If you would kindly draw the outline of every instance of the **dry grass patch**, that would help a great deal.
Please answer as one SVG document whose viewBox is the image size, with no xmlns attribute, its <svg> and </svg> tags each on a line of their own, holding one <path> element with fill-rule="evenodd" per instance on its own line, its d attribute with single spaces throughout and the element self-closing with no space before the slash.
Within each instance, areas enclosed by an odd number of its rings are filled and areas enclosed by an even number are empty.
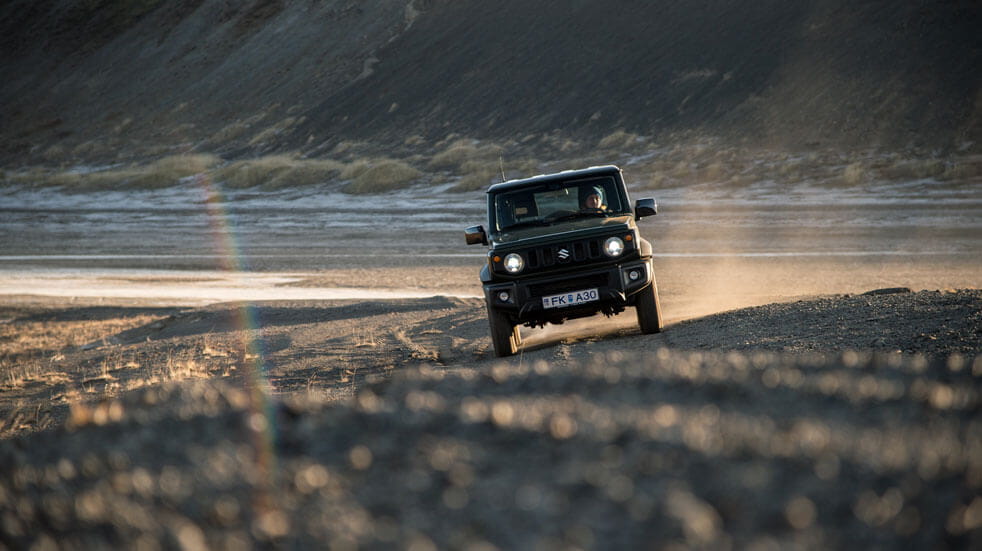
<svg viewBox="0 0 982 551">
<path fill-rule="evenodd" d="M 372 165 L 374 161 L 367 159 L 360 159 L 350 163 L 345 166 L 340 174 L 340 178 L 343 180 L 354 180 L 369 169 Z"/>
<path fill-rule="evenodd" d="M 461 166 L 461 180 L 452 188 L 456 191 L 471 191 L 485 189 L 490 185 L 501 180 L 500 165 L 496 162 L 468 161 Z"/>
<path fill-rule="evenodd" d="M 851 186 L 855 186 L 866 182 L 870 179 L 869 171 L 862 162 L 854 162 L 846 166 L 843 170 L 841 177 L 841 182 L 846 185 Z"/>
<path fill-rule="evenodd" d="M 157 188 L 170 186 L 176 184 L 180 179 L 206 172 L 220 163 L 221 161 L 217 156 L 208 154 L 198 154 L 194 155 L 183 155 L 166 157 L 152 163 L 137 174 L 131 182 L 138 188 Z"/>
<path fill-rule="evenodd" d="M 485 161 L 476 160 L 463 163 L 460 168 L 461 180 L 453 187 L 453 191 L 472 191 L 483 190 L 493 184 L 505 180 L 529 177 L 542 172 L 539 165 L 535 160 L 524 159 L 517 162 L 510 162 L 505 165 L 499 160 Z"/>
<path fill-rule="evenodd" d="M 16 363 L 4 360 L 0 360 L 0 373 L 2 373 L 2 377 L 0 377 L 0 390 L 9 390 L 22 388 L 33 383 L 42 382 L 48 371 L 44 361 L 35 358 L 28 360 Z"/>
<path fill-rule="evenodd" d="M 467 163 L 498 161 L 503 153 L 503 147 L 492 144 L 482 144 L 468 140 L 457 140 L 449 145 L 446 149 L 432 157 L 428 165 L 431 170 L 440 170 L 461 171 Z"/>
<path fill-rule="evenodd" d="M 118 189 L 123 187 L 141 189 L 154 189 L 177 185 L 181 179 L 198 174 L 206 173 L 222 161 L 215 155 L 205 154 L 167 156 L 144 166 L 113 167 L 99 170 L 80 170 L 50 171 L 42 169 L 32 169 L 25 171 L 5 174 L 5 182 L 36 186 L 57 186 L 77 191 Z"/>
<path fill-rule="evenodd" d="M 249 146 L 258 146 L 265 145 L 274 140 L 280 135 L 294 126 L 305 121 L 305 117 L 288 117 L 259 132 L 248 141 Z"/>
<path fill-rule="evenodd" d="M 346 193 L 364 194 L 385 192 L 404 187 L 421 177 L 421 172 L 403 161 L 391 159 L 370 160 L 357 161 L 348 166 L 341 174 L 341 179 L 352 180 L 344 189 Z"/>
<path fill-rule="evenodd" d="M 242 344 L 236 337 L 220 338 L 205 337 L 182 342 L 172 342 L 168 340 L 141 342 L 135 345 L 121 343 L 117 337 L 128 330 L 144 327 L 155 329 L 164 327 L 160 320 L 174 319 L 167 315 L 174 311 L 150 312 L 108 312 L 101 308 L 91 310 L 84 307 L 78 309 L 14 308 L 0 309 L 0 438 L 49 427 L 64 419 L 69 407 L 84 415 L 100 402 L 126 391 L 169 382 L 194 378 L 227 377 L 236 372 L 241 362 L 256 359 L 236 352 Z"/>
<path fill-rule="evenodd" d="M 264 120 L 270 114 L 261 112 L 245 119 L 240 119 L 229 123 L 210 137 L 207 141 L 218 146 L 227 145 L 233 141 L 244 137 L 253 128 Z"/>
<path fill-rule="evenodd" d="M 877 171 L 880 177 L 888 180 L 897 181 L 931 179 L 940 179 L 945 177 L 947 167 L 944 161 L 937 159 L 905 159 L 887 163 L 883 166 L 878 167 Z"/>
<path fill-rule="evenodd" d="M 945 170 L 944 177 L 947 180 L 957 181 L 978 179 L 982 178 L 982 158 L 957 160 L 949 165 Z"/>
<path fill-rule="evenodd" d="M 240 121 L 236 121 L 227 125 L 212 135 L 208 140 L 209 142 L 221 145 L 243 137 L 248 131 L 250 127 L 248 124 Z"/>
<path fill-rule="evenodd" d="M 618 130 L 600 139 L 598 143 L 599 148 L 605 150 L 611 150 L 634 149 L 644 140 L 639 135 L 622 130 Z"/>
<path fill-rule="evenodd" d="M 123 331 L 147 325 L 162 318 L 151 315 L 136 315 L 138 316 L 114 318 L 102 320 L 49 320 L 37 315 L 28 320 L 14 320 L 0 324 L 0 340 L 3 344 L 0 360 L 12 361 L 22 357 L 51 356 L 66 348 L 79 347 L 119 333 Z"/>
<path fill-rule="evenodd" d="M 6 438 L 25 432 L 46 430 L 56 425 L 56 420 L 52 413 L 52 406 L 48 404 L 34 404 L 32 405 L 16 405 L 10 410 L 0 414 L 0 438 Z"/>
<path fill-rule="evenodd" d="M 341 162 L 324 159 L 300 159 L 290 155 L 274 155 L 238 161 L 223 165 L 219 157 L 208 154 L 168 156 L 143 166 L 114 167 L 98 170 L 80 170 L 52 171 L 36 168 L 19 171 L 3 171 L 3 183 L 32 186 L 56 186 L 76 191 L 130 189 L 156 189 L 180 184 L 182 179 L 198 175 L 206 175 L 232 188 L 261 188 L 271 190 L 287 187 L 316 185 L 335 179 L 346 166 Z"/>
<path fill-rule="evenodd" d="M 274 155 L 249 160 L 237 161 L 214 171 L 212 179 L 219 181 L 232 188 L 251 188 L 278 189 L 288 187 L 313 185 L 323 183 L 337 176 L 345 166 L 341 163 L 331 160 L 299 159 L 285 155 Z"/>
</svg>

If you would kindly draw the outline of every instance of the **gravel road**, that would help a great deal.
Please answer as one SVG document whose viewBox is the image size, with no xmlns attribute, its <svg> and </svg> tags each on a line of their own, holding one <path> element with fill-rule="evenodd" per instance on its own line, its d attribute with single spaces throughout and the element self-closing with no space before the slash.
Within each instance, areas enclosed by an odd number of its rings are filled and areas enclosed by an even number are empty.
<svg viewBox="0 0 982 551">
<path fill-rule="evenodd" d="M 752 308 L 676 323 L 660 336 L 643 336 L 617 318 L 588 335 L 579 327 L 540 333 L 530 349 L 504 363 L 491 358 L 480 301 L 442 298 L 379 302 L 259 304 L 246 317 L 237 305 L 141 311 L 148 319 L 60 354 L 59 374 L 89 379 L 88 388 L 105 387 L 67 405 L 44 406 L 43 384 L 4 388 L 5 405 L 50 412 L 56 422 L 45 430 L 9 428 L 0 448 L 0 543 L 12 549 L 404 548 L 408 549 L 867 548 L 978 548 L 982 543 L 982 421 L 979 412 L 982 372 L 982 291 L 957 291 L 832 296 Z M 4 308 L 6 324 L 119 316 L 128 312 L 22 304 Z M 190 380 L 150 382 L 145 364 L 196 360 Z M 237 350 L 251 331 L 246 318 L 256 321 L 262 347 Z"/>
</svg>

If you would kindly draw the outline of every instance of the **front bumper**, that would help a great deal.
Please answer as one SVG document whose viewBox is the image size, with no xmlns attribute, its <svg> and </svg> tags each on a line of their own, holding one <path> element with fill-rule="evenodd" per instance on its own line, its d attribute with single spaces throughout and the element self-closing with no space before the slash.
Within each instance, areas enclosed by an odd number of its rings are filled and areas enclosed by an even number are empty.
<svg viewBox="0 0 982 551">
<path fill-rule="evenodd" d="M 566 319 L 588 316 L 600 312 L 611 314 L 622 311 L 627 306 L 633 306 L 636 294 L 652 283 L 653 275 L 650 262 L 646 260 L 634 260 L 621 264 L 609 265 L 594 269 L 581 269 L 571 272 L 524 278 L 519 280 L 484 284 L 485 297 L 489 307 L 506 314 L 515 322 L 532 324 L 548 322 L 559 323 Z M 570 293 L 594 288 L 598 289 L 598 300 L 572 306 L 545 308 L 541 298 L 563 293 Z"/>
</svg>

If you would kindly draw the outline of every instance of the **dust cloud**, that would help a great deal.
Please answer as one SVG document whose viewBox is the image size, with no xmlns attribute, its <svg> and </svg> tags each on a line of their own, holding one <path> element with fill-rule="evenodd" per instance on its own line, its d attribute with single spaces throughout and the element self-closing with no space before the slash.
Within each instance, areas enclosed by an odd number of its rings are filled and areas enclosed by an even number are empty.
<svg viewBox="0 0 982 551">
<path fill-rule="evenodd" d="M 817 295 L 856 294 L 880 288 L 905 287 L 915 290 L 977 288 L 980 282 L 978 266 L 968 259 L 940 256 L 901 257 L 760 257 L 723 256 L 712 258 L 656 258 L 655 266 L 663 308 L 668 321 L 677 321 L 745 307 L 796 300 Z"/>
</svg>

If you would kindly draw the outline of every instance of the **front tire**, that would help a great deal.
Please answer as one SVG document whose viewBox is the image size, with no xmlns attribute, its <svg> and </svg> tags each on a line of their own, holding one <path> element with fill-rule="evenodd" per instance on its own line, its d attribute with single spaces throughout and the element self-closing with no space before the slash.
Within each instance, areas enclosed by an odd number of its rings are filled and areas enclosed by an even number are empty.
<svg viewBox="0 0 982 551">
<path fill-rule="evenodd" d="M 515 354 L 521 341 L 518 327 L 512 324 L 510 320 L 504 315 L 491 308 L 487 308 L 490 328 L 491 339 L 496 357 L 507 357 Z"/>
<path fill-rule="evenodd" d="M 638 294 L 636 301 L 636 308 L 639 325 L 643 334 L 652 334 L 661 332 L 663 328 L 663 321 L 656 281 L 652 274 L 652 283 Z"/>
</svg>

